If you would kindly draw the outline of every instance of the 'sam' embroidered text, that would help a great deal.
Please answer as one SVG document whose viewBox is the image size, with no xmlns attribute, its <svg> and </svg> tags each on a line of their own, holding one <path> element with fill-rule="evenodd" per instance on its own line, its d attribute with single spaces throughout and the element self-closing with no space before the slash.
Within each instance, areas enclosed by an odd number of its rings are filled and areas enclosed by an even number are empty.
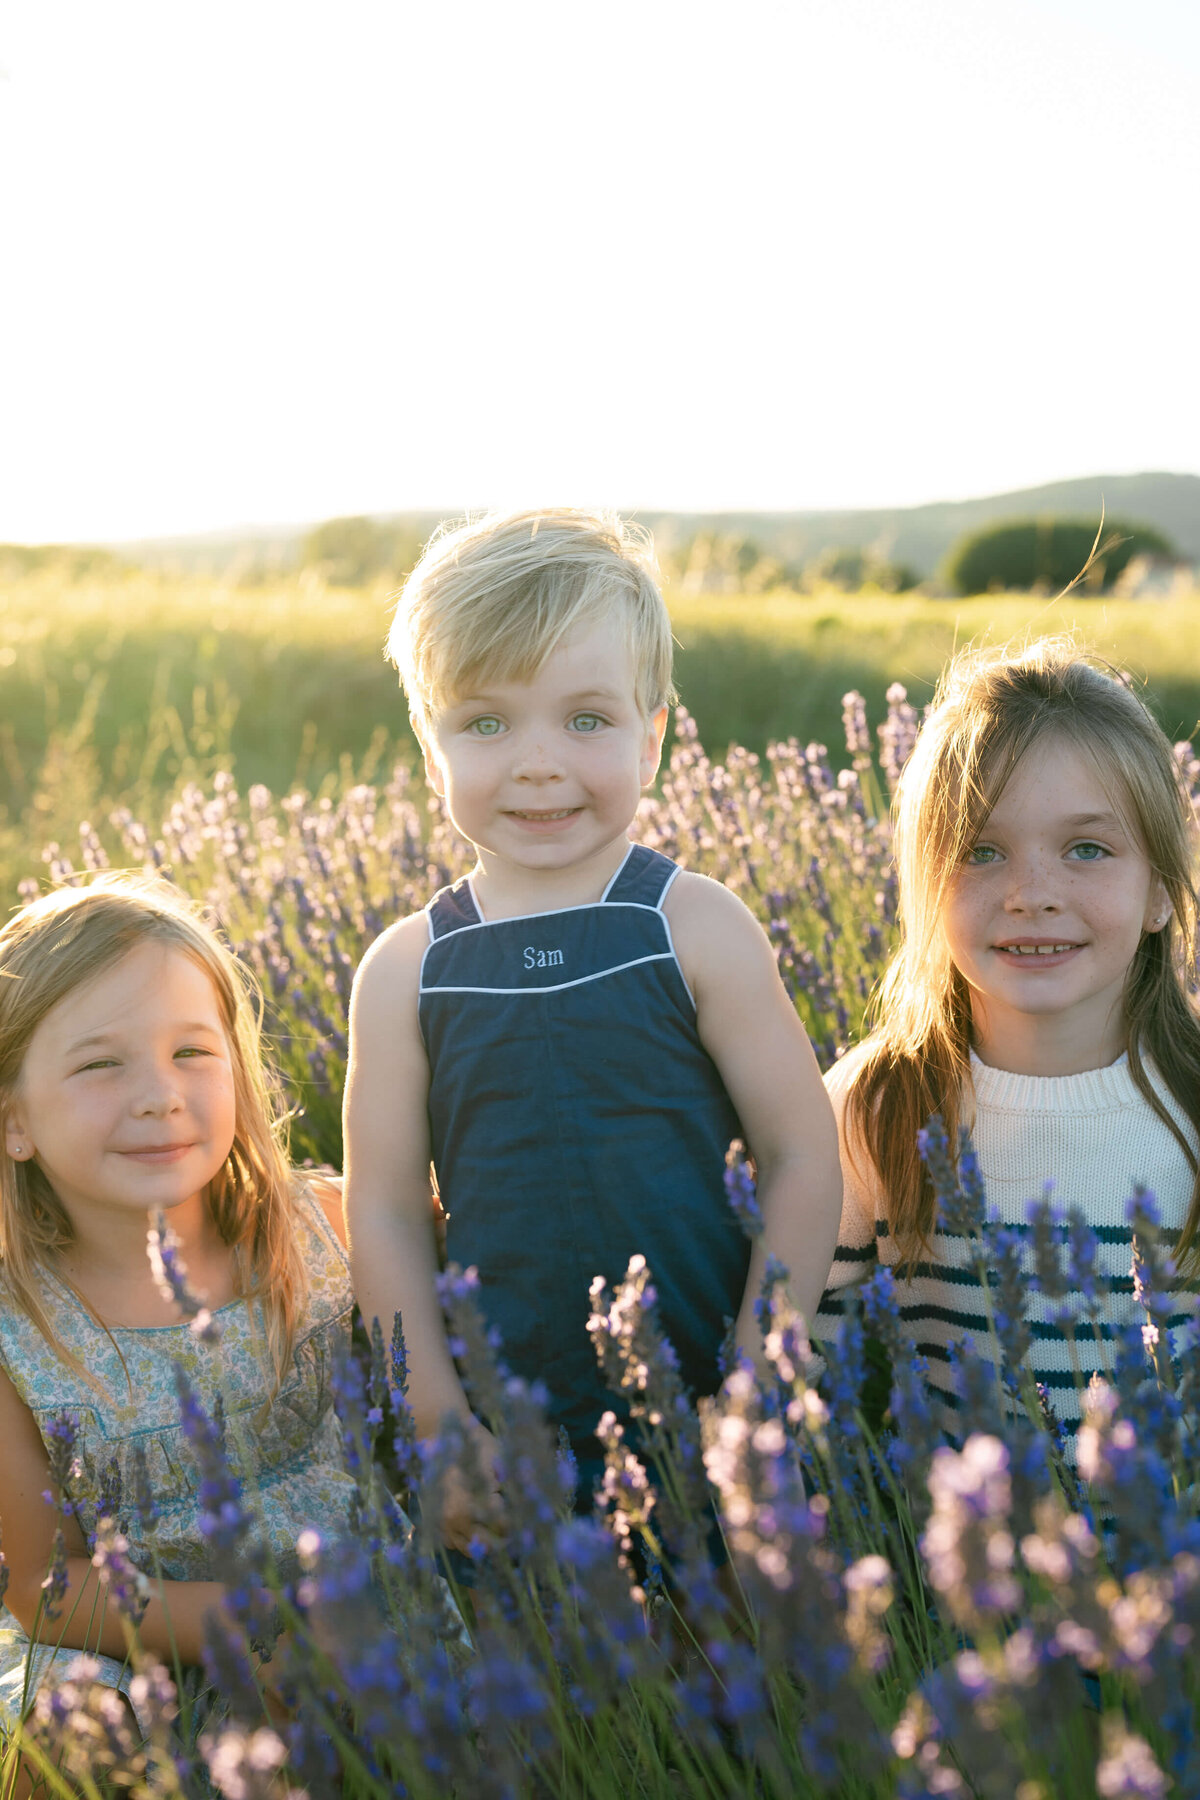
<svg viewBox="0 0 1200 1800">
<path fill-rule="evenodd" d="M 562 966 L 564 962 L 564 952 L 560 949 L 545 951 L 527 945 L 524 949 L 524 965 L 527 969 Z"/>
</svg>

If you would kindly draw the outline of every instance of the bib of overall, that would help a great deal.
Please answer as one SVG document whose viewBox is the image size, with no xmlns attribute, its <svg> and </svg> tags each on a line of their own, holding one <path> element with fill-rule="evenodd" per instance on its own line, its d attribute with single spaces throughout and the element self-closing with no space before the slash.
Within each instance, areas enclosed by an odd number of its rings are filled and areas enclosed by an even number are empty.
<svg viewBox="0 0 1200 1800">
<path fill-rule="evenodd" d="M 447 1259 L 478 1269 L 483 1313 L 501 1335 L 502 1359 L 513 1373 L 547 1387 L 551 1422 L 566 1429 L 584 1475 L 600 1458 L 592 1430 L 603 1410 L 625 1410 L 604 1383 L 586 1327 L 591 1279 L 621 1280 L 632 1254 L 644 1254 L 658 1296 L 658 1317 L 678 1356 L 683 1382 L 699 1395 L 719 1386 L 718 1350 L 743 1295 L 750 1248 L 724 1197 L 724 1158 L 730 1139 L 742 1133 L 733 1104 L 697 1033 L 695 1005 L 680 969 L 662 905 L 678 866 L 657 852 L 634 845 L 598 903 L 486 922 L 467 878 L 437 894 L 427 908 L 430 936 L 420 978 L 419 1019 L 430 1068 L 429 1110 L 432 1153 L 447 1224 Z"/>
</svg>

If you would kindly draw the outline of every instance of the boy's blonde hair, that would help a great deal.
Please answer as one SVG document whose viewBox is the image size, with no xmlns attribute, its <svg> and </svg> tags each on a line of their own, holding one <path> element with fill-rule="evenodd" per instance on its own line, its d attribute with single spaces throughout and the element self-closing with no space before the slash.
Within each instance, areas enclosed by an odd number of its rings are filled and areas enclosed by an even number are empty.
<svg viewBox="0 0 1200 1800">
<path fill-rule="evenodd" d="M 260 1045 L 261 1002 L 252 977 L 184 896 L 160 878 L 106 873 L 82 885 L 61 888 L 34 899 L 0 929 L 0 1143 L 19 1086 L 24 1059 L 35 1030 L 55 1005 L 148 941 L 182 952 L 210 978 L 231 1050 L 235 1097 L 235 1135 L 229 1155 L 208 1189 L 207 1206 L 223 1240 L 234 1249 L 237 1293 L 259 1301 L 269 1356 L 278 1382 L 290 1361 L 299 1311 L 307 1289 L 307 1276 L 294 1225 L 293 1178 L 284 1150 L 286 1116 L 277 1082 L 264 1069 Z M 94 1379 L 58 1339 L 45 1306 L 40 1276 L 57 1271 L 57 1256 L 73 1240 L 70 1220 L 38 1164 L 0 1154 L 0 1277 L 9 1298 L 32 1321 L 58 1355 L 94 1386 Z"/>
<path fill-rule="evenodd" d="M 388 637 L 387 654 L 397 667 L 418 735 L 427 736 L 434 716 L 485 680 L 526 682 L 534 677 L 568 631 L 580 623 L 615 615 L 624 626 L 633 660 L 636 704 L 647 721 L 673 700 L 671 624 L 657 579 L 650 533 L 611 514 L 569 509 L 546 509 L 485 518 L 438 531 L 403 587 Z"/>
<path fill-rule="evenodd" d="M 948 889 L 1020 761 L 1034 745 L 1057 737 L 1085 755 L 1166 892 L 1172 912 L 1164 929 L 1142 934 L 1123 992 L 1125 1036 L 1131 1074 L 1150 1105 L 1175 1134 L 1194 1171 L 1196 1158 L 1151 1086 L 1144 1062 L 1150 1059 L 1200 1136 L 1200 1021 L 1189 996 L 1196 970 L 1195 820 L 1178 764 L 1167 737 L 1119 673 L 1063 635 L 1017 647 L 964 651 L 947 667 L 897 790 L 895 843 L 900 902 L 900 944 L 872 1006 L 876 1026 L 859 1052 L 845 1117 L 850 1147 L 864 1149 L 880 1175 L 891 1232 L 906 1263 L 927 1249 L 934 1224 L 932 1193 L 917 1152 L 916 1135 L 935 1111 L 944 1118 L 953 1141 L 969 1093 L 970 989 L 950 958 L 942 922 Z M 1180 1241 L 1181 1252 L 1195 1245 L 1200 1225 L 1199 1186 Z"/>
</svg>

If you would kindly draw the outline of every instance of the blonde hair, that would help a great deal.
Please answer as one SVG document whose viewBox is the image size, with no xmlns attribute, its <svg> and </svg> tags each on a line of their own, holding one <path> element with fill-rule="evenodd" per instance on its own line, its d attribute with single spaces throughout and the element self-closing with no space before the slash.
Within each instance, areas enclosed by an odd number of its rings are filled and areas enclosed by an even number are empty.
<svg viewBox="0 0 1200 1800">
<path fill-rule="evenodd" d="M 1152 1060 L 1173 1097 L 1200 1135 L 1200 1021 L 1188 994 L 1196 972 L 1195 824 L 1171 743 L 1123 678 L 1068 637 L 1047 637 L 1021 647 L 963 651 L 946 669 L 894 799 L 901 941 L 871 1008 L 876 1027 L 857 1052 L 845 1119 L 851 1154 L 864 1149 L 881 1178 L 890 1230 L 906 1265 L 928 1250 L 934 1222 L 933 1194 L 916 1150 L 917 1131 L 940 1112 L 954 1141 L 970 1085 L 971 1004 L 969 986 L 952 962 L 941 922 L 948 888 L 1020 761 L 1036 743 L 1058 736 L 1085 754 L 1171 901 L 1171 916 L 1163 930 L 1143 933 L 1126 978 L 1124 1024 L 1130 1071 L 1139 1090 L 1177 1138 L 1193 1172 L 1197 1157 L 1151 1085 L 1145 1062 Z M 1200 1192 L 1196 1186 L 1178 1253 L 1193 1249 L 1200 1226 Z"/>
<path fill-rule="evenodd" d="M 650 533 L 611 514 L 569 509 L 548 509 L 487 517 L 436 533 L 406 581 L 388 635 L 387 654 L 397 667 L 418 735 L 425 736 L 436 713 L 470 691 L 479 678 L 522 682 L 533 678 L 570 629 L 579 623 L 614 613 L 624 624 L 634 664 L 636 705 L 647 720 L 673 700 L 671 623 L 657 581 Z"/>
<path fill-rule="evenodd" d="M 19 1087 L 23 1061 L 35 1030 L 56 1004 L 149 940 L 187 955 L 210 978 L 231 1051 L 235 1098 L 234 1143 L 206 1195 L 209 1213 L 224 1242 L 233 1247 L 236 1292 L 259 1303 L 268 1353 L 279 1383 L 290 1361 L 299 1310 L 307 1290 L 306 1271 L 294 1228 L 293 1177 L 283 1148 L 286 1120 L 277 1081 L 264 1069 L 260 1045 L 261 1002 L 252 977 L 193 906 L 168 883 L 158 878 L 105 873 L 84 885 L 61 888 L 34 899 L 0 929 L 0 1143 Z M 95 1386 L 95 1381 L 58 1338 L 44 1303 L 40 1277 L 50 1272 L 74 1235 L 68 1216 L 36 1161 L 18 1161 L 0 1154 L 0 1271 L 8 1294 L 62 1359 Z"/>
</svg>

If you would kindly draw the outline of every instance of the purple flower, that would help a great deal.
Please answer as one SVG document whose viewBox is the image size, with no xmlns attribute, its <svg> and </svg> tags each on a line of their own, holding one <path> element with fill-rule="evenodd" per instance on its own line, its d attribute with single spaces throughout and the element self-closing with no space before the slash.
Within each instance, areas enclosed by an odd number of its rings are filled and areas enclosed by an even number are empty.
<svg viewBox="0 0 1200 1800">
<path fill-rule="evenodd" d="M 1147 1742 L 1128 1728 L 1123 1720 L 1109 1716 L 1103 1721 L 1103 1753 L 1096 1769 L 1096 1792 L 1104 1800 L 1164 1800 L 1169 1790 L 1168 1779 L 1159 1766 Z"/>
<path fill-rule="evenodd" d="M 1014 1573 L 1014 1544 L 1009 1527 L 1012 1499 L 1008 1449 L 998 1437 L 973 1433 L 959 1452 L 945 1446 L 934 1453 L 929 1478 L 932 1512 L 921 1541 L 931 1583 L 960 1627 L 969 1631 L 1014 1609 L 1021 1595 Z"/>
<path fill-rule="evenodd" d="M 134 1627 L 139 1624 L 150 1598 L 150 1589 L 145 1574 L 132 1562 L 128 1540 L 118 1531 L 111 1517 L 101 1517 L 98 1522 L 95 1548 L 92 1561 L 119 1613 Z"/>
<path fill-rule="evenodd" d="M 192 1292 L 188 1284 L 186 1267 L 181 1257 L 178 1237 L 168 1224 L 164 1213 L 160 1209 L 154 1215 L 147 1237 L 147 1252 L 156 1284 L 165 1299 L 174 1304 L 189 1321 L 191 1330 L 200 1341 L 212 1345 L 219 1341 L 219 1328 L 201 1297 Z"/>
<path fill-rule="evenodd" d="M 764 1225 L 756 1194 L 756 1184 L 744 1143 L 740 1140 L 733 1140 L 726 1155 L 724 1180 L 726 1193 L 729 1204 L 747 1236 L 753 1240 L 761 1235 Z"/>
<path fill-rule="evenodd" d="M 207 1769 L 214 1785 L 225 1800 L 273 1800 L 279 1793 L 276 1777 L 286 1761 L 287 1750 L 283 1741 L 273 1729 L 264 1725 L 252 1730 L 243 1725 L 233 1724 L 223 1727 L 219 1732 L 202 1735 L 200 1742 Z"/>
<path fill-rule="evenodd" d="M 933 1185 L 940 1226 L 950 1234 L 968 1238 L 981 1237 L 986 1219 L 986 1208 L 968 1133 L 960 1133 L 960 1159 L 956 1165 L 940 1115 L 934 1115 L 926 1128 L 918 1133 L 918 1147 Z"/>
</svg>

